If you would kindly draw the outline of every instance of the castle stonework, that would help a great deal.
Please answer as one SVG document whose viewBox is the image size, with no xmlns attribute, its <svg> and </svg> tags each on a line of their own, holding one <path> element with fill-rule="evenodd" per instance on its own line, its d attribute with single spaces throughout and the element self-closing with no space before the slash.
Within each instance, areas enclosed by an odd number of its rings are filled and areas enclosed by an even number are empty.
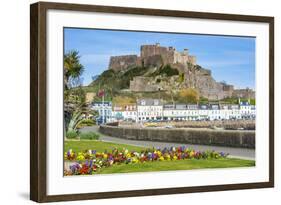
<svg viewBox="0 0 281 205">
<path fill-rule="evenodd" d="M 196 64 L 196 57 L 194 56 L 190 56 L 188 53 L 188 49 L 184 49 L 184 51 L 183 52 L 179 52 L 174 49 L 176 48 L 170 47 L 164 47 L 159 45 L 161 44 L 157 43 L 154 45 L 142 45 L 140 49 L 140 56 L 135 55 L 113 56 L 110 58 L 109 69 L 112 69 L 116 71 L 125 70 L 133 66 L 154 66 L 159 67 L 159 66 L 168 64 L 173 65 L 180 64 L 185 66 L 183 67 L 186 67 L 188 62 L 194 65 Z"/>
<path fill-rule="evenodd" d="M 194 56 L 189 56 L 188 51 L 188 49 L 184 49 L 184 51 L 183 52 L 179 52 L 174 49 L 176 48 L 170 47 L 164 47 L 157 43 L 158 44 L 152 45 L 142 45 L 141 48 L 141 56 L 140 56 L 145 66 L 146 64 L 150 65 L 147 63 L 146 62 L 151 58 L 158 56 L 162 58 L 163 64 L 177 64 L 177 63 L 185 65 L 186 63 L 196 64 L 196 57 Z"/>
<path fill-rule="evenodd" d="M 116 71 L 125 70 L 131 67 L 133 67 L 139 65 L 140 65 L 139 57 L 136 55 L 124 55 L 122 56 L 112 56 L 110 59 L 109 68 L 114 70 Z"/>
<path fill-rule="evenodd" d="M 159 68 L 164 65 L 168 64 L 179 71 L 179 73 L 184 74 L 184 81 L 181 83 L 178 82 L 178 76 L 170 76 L 169 78 L 163 79 L 166 77 L 157 77 L 135 76 L 130 82 L 130 91 L 135 92 L 144 92 L 167 91 L 176 87 L 177 89 L 190 88 L 194 88 L 198 90 L 201 96 L 209 99 L 210 100 L 218 100 L 230 97 L 251 98 L 255 98 L 255 91 L 248 89 L 234 89 L 234 85 L 229 85 L 225 83 L 218 82 L 213 78 L 210 70 L 203 68 L 196 64 L 196 57 L 189 55 L 188 49 L 185 49 L 181 52 L 177 51 L 172 47 L 164 47 L 157 43 L 154 45 L 142 45 L 140 49 L 140 56 L 135 55 L 113 56 L 110 58 L 109 69 L 116 71 L 125 71 L 136 66 L 140 66 L 150 68 Z"/>
<path fill-rule="evenodd" d="M 250 98 L 254 99 L 255 97 L 255 91 L 251 90 L 253 89 L 247 88 L 245 89 L 238 89 L 234 90 L 233 95 L 233 97 L 242 98 Z"/>
</svg>

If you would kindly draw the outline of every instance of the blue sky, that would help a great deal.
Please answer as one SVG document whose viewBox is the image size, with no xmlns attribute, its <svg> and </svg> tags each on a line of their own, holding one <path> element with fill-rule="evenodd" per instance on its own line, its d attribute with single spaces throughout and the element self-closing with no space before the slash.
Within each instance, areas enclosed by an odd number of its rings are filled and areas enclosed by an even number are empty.
<svg viewBox="0 0 281 205">
<path fill-rule="evenodd" d="M 237 88 L 243 88 L 247 87 L 255 89 L 255 38 L 250 37 L 217 36 L 211 35 L 179 34 L 148 32 L 117 31 L 109 30 L 85 29 L 65 28 L 64 38 L 65 50 L 66 52 L 73 49 L 78 50 L 81 57 L 81 62 L 85 68 L 83 75 L 83 84 L 86 85 L 91 82 L 91 77 L 102 73 L 108 66 L 110 56 L 117 55 L 135 54 L 140 55 L 140 46 L 144 44 L 154 44 L 157 42 L 164 46 L 174 46 L 176 50 L 181 51 L 188 47 L 190 55 L 195 55 L 197 58 L 197 64 L 212 71 L 212 75 L 216 81 L 225 81 L 230 84 L 232 84 Z"/>
</svg>

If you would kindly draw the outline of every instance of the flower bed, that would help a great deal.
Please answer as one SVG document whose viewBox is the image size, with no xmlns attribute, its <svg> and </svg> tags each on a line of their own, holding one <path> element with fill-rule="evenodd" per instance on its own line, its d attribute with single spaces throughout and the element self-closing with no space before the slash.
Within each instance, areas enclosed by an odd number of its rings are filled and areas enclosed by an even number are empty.
<svg viewBox="0 0 281 205">
<path fill-rule="evenodd" d="M 160 149 L 147 149 L 140 152 L 131 151 L 131 152 L 126 149 L 119 150 L 115 148 L 110 152 L 105 151 L 103 152 L 97 152 L 94 150 L 87 150 L 83 152 L 74 153 L 71 149 L 64 153 L 64 159 L 74 163 L 69 166 L 69 170 L 65 168 L 64 173 L 65 176 L 73 175 L 82 175 L 93 174 L 98 171 L 102 168 L 111 166 L 114 164 L 125 164 L 140 163 L 160 161 L 170 161 L 194 159 L 202 160 L 211 159 L 227 158 L 228 154 L 222 152 L 208 151 L 197 151 L 183 147 L 175 147 Z"/>
</svg>

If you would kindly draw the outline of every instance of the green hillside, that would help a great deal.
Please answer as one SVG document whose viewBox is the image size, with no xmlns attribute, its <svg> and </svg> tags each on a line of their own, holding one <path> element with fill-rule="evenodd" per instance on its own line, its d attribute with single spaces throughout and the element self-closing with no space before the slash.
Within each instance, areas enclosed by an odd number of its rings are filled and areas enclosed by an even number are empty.
<svg viewBox="0 0 281 205">
<path fill-rule="evenodd" d="M 135 77 L 138 76 L 155 77 L 160 75 L 170 77 L 168 76 L 179 75 L 178 70 L 173 68 L 169 65 L 165 65 L 158 68 L 144 67 L 133 67 L 125 71 L 116 71 L 109 69 L 105 71 L 94 81 L 90 85 L 83 88 L 86 92 L 93 92 L 97 93 L 100 90 L 104 89 L 106 94 L 105 96 L 106 100 L 111 100 L 117 96 L 124 96 L 129 97 L 135 99 L 139 97 L 155 97 L 155 94 L 157 93 L 158 97 L 165 98 L 163 99 L 169 98 L 165 92 L 149 92 L 141 93 L 143 92 L 135 93 L 137 92 L 132 93 L 128 91 L 130 85 L 130 81 Z"/>
<path fill-rule="evenodd" d="M 141 92 L 132 92 L 129 90 L 130 82 L 134 77 L 139 76 L 150 77 L 157 78 L 157 82 L 165 81 L 169 81 L 170 77 L 174 76 L 178 76 L 177 82 L 180 83 L 184 82 L 185 74 L 180 72 L 168 64 L 167 65 L 158 67 L 143 67 L 139 66 L 130 68 L 126 70 L 119 71 L 115 71 L 112 69 L 105 70 L 102 74 L 97 77 L 92 83 L 87 86 L 82 87 L 83 91 L 86 92 L 98 93 L 100 89 L 105 91 L 105 97 L 104 95 L 106 101 L 113 101 L 113 103 L 129 103 L 136 102 L 136 99 L 143 98 L 158 98 L 163 100 L 167 103 L 177 102 L 178 103 L 195 103 L 197 102 L 205 104 L 209 102 L 207 98 L 201 97 L 200 98 L 198 93 L 192 96 L 193 100 L 189 100 L 185 97 L 180 95 L 180 92 L 174 92 L 176 88 L 171 88 L 171 90 L 167 91 Z M 220 103 L 224 103 L 237 104 L 239 99 L 236 98 L 227 98 L 219 101 Z M 100 97 L 96 96 L 94 100 L 99 101 L 103 100 Z M 205 70 L 198 65 L 194 68 Z M 255 100 L 251 98 L 251 104 L 255 104 Z M 247 101 L 247 99 L 240 99 L 243 101 Z M 78 88 L 73 88 L 74 90 Z"/>
</svg>

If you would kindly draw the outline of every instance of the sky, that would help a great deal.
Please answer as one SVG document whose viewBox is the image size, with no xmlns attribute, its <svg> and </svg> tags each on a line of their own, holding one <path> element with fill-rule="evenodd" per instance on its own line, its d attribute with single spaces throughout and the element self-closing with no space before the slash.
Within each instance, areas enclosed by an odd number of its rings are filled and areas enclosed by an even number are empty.
<svg viewBox="0 0 281 205">
<path fill-rule="evenodd" d="M 85 68 L 82 78 L 83 85 L 88 85 L 92 80 L 92 76 L 98 75 L 108 68 L 110 56 L 134 54 L 140 55 L 140 46 L 150 44 L 160 43 L 160 45 L 165 47 L 172 46 L 176 48 L 176 50 L 181 51 L 185 48 L 189 49 L 189 54 L 197 57 L 197 64 L 212 71 L 212 75 L 216 81 L 224 81 L 235 86 L 235 88 L 250 88 L 255 89 L 255 37 L 249 37 L 224 36 L 212 35 L 188 34 L 163 33 L 153 32 L 118 31 L 110 30 L 87 29 L 70 28 L 64 28 L 64 52 L 75 50 L 79 51 L 80 60 Z"/>
</svg>

